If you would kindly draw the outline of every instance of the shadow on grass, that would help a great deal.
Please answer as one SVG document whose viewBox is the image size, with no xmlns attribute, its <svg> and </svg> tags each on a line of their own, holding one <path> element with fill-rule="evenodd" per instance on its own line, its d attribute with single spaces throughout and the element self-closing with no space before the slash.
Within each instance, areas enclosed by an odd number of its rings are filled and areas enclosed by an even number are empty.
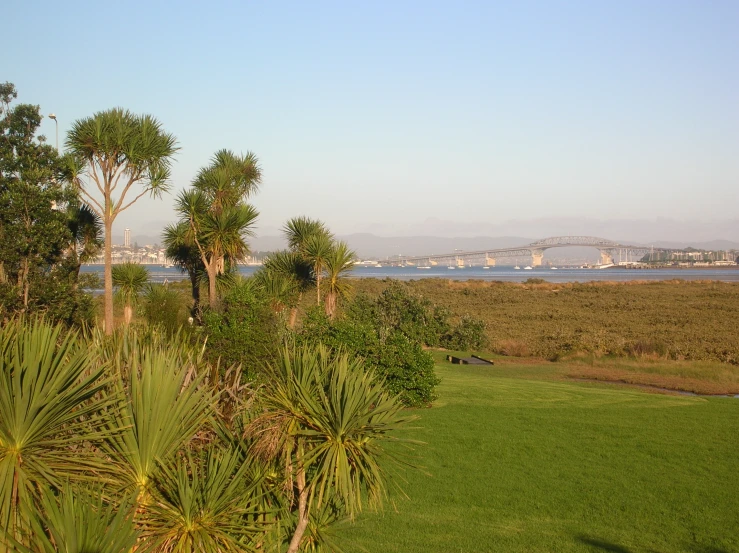
<svg viewBox="0 0 739 553">
<path fill-rule="evenodd" d="M 576 539 L 580 542 L 599 550 L 611 553 L 632 553 L 632 551 L 628 548 L 599 539 L 586 536 L 577 536 Z"/>
<path fill-rule="evenodd" d="M 577 541 L 589 546 L 594 549 L 610 553 L 632 553 L 632 550 L 620 545 L 608 542 L 601 539 L 582 535 L 576 537 Z M 695 546 L 689 551 L 696 553 L 730 553 L 726 550 L 710 546 Z"/>
</svg>

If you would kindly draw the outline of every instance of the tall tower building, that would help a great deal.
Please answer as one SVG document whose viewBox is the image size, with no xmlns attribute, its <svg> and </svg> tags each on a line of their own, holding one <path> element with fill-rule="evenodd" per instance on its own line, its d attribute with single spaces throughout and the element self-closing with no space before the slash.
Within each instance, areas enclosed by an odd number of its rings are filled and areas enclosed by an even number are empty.
<svg viewBox="0 0 739 553">
<path fill-rule="evenodd" d="M 125 228 L 124 233 L 124 247 L 130 247 L 131 245 L 131 232 L 129 228 Z"/>
</svg>

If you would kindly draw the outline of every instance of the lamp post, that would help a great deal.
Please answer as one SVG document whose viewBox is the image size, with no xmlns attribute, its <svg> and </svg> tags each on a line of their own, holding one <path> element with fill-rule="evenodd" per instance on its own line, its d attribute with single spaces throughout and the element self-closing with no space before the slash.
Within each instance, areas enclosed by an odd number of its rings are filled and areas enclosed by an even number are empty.
<svg viewBox="0 0 739 553">
<path fill-rule="evenodd" d="M 52 114 L 49 114 L 49 118 L 53 119 L 55 121 L 56 133 L 56 147 L 58 154 L 59 152 L 58 129 L 58 121 L 56 116 L 54 113 L 50 113 Z"/>
</svg>

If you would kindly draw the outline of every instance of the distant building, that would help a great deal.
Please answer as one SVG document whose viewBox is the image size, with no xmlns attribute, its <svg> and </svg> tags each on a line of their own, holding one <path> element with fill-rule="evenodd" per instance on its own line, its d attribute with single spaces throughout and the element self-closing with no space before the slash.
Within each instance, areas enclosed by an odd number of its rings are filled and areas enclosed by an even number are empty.
<svg viewBox="0 0 739 553">
<path fill-rule="evenodd" d="M 125 228 L 124 233 L 124 247 L 131 247 L 131 232 L 129 228 Z"/>
</svg>

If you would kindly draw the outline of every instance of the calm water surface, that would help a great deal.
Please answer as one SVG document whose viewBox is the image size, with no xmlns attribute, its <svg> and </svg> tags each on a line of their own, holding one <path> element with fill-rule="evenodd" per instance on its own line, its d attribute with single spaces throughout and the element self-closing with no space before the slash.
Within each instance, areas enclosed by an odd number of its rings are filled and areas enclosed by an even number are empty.
<svg viewBox="0 0 739 553">
<path fill-rule="evenodd" d="M 351 276 L 358 278 L 390 278 L 402 280 L 411 280 L 425 278 L 439 278 L 457 280 L 477 280 L 522 282 L 530 278 L 540 278 L 553 283 L 601 281 L 656 280 L 682 279 L 687 280 L 714 280 L 728 282 L 739 282 L 739 268 L 671 269 L 573 269 L 561 268 L 554 270 L 545 267 L 528 270 L 516 270 L 512 267 L 493 267 L 486 269 L 479 267 L 470 267 L 450 269 L 445 266 L 435 266 L 429 269 L 419 269 L 415 267 L 379 267 L 357 266 Z M 156 265 L 147 265 L 151 282 L 167 282 L 183 280 L 188 276 L 175 268 L 166 268 Z M 102 279 L 103 265 L 87 265 L 82 267 L 83 272 L 99 273 Z M 248 277 L 260 267 L 254 266 L 239 266 L 239 273 Z"/>
</svg>

